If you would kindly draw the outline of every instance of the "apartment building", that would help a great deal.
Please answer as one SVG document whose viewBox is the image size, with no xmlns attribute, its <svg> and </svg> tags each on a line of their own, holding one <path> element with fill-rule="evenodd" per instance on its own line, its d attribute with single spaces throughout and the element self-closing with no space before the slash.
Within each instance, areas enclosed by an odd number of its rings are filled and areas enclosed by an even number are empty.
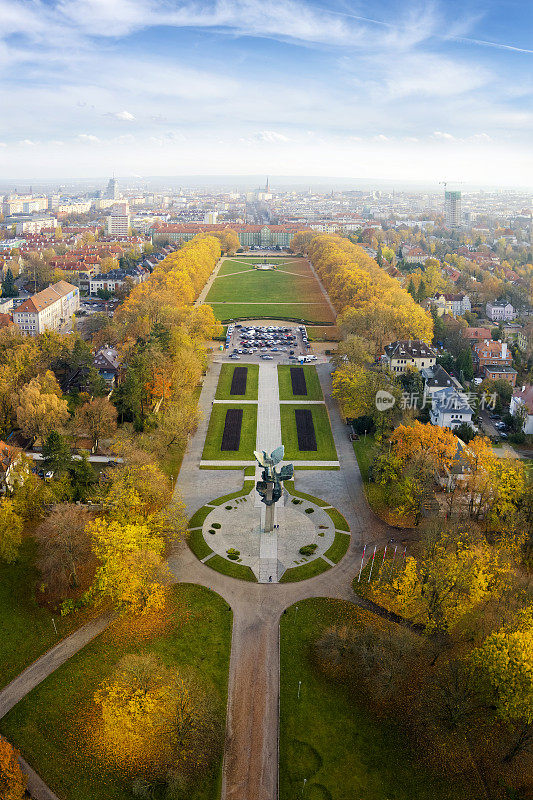
<svg viewBox="0 0 533 800">
<path fill-rule="evenodd" d="M 421 369 L 434 366 L 436 363 L 436 353 L 429 345 L 422 341 L 418 340 L 404 340 L 393 342 L 385 346 L 383 360 L 390 371 L 396 374 L 403 374 L 409 369 L 421 370 Z"/>
<path fill-rule="evenodd" d="M 454 317 L 462 316 L 467 312 L 471 312 L 471 305 L 469 297 L 465 293 L 454 294 L 440 293 L 431 298 L 430 303 L 435 308 L 438 315 L 441 316 L 448 314 Z"/>
<path fill-rule="evenodd" d="M 24 301 L 13 313 L 13 320 L 25 335 L 35 336 L 47 330 L 60 330 L 63 324 L 67 322 L 80 307 L 79 288 L 62 280 Z"/>
</svg>

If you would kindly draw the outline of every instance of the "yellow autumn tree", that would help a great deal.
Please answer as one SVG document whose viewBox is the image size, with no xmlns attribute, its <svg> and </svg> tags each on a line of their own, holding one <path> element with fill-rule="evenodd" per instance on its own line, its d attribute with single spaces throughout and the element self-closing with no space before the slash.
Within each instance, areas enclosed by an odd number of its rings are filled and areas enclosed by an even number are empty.
<svg viewBox="0 0 533 800">
<path fill-rule="evenodd" d="M 122 524 L 116 521 L 99 518 L 87 526 L 86 530 L 92 538 L 92 548 L 99 561 L 99 566 L 95 578 L 94 589 L 98 594 L 111 600 L 117 610 L 128 613 L 139 614 L 161 609 L 165 606 L 168 586 L 171 581 L 171 573 L 162 557 L 165 544 L 163 536 L 157 534 L 149 525 L 140 523 Z"/>
<path fill-rule="evenodd" d="M 8 563 L 12 563 L 17 560 L 20 546 L 22 539 L 23 521 L 22 517 L 18 514 L 15 504 L 12 499 L 2 499 L 0 502 L 0 559 Z"/>
<path fill-rule="evenodd" d="M 399 567 L 398 573 L 393 576 L 388 575 L 380 585 L 372 588 L 372 597 L 412 621 L 424 625 L 427 633 L 448 633 L 490 599 L 499 596 L 510 577 L 510 562 L 503 548 L 493 548 L 483 539 L 474 539 L 465 534 L 457 535 L 442 533 L 428 536 L 419 557 L 407 557 Z"/>
<path fill-rule="evenodd" d="M 219 729 L 210 698 L 189 675 L 187 679 L 163 664 L 160 658 L 151 653 L 124 655 L 109 680 L 102 683 L 95 694 L 95 702 L 101 713 L 93 737 L 95 747 L 104 760 L 130 777 L 143 777 L 149 781 L 168 781 L 172 774 L 178 773 L 188 778 L 208 764 L 214 752 L 214 742 Z"/>
<path fill-rule="evenodd" d="M 24 800 L 27 781 L 21 770 L 17 757 L 18 753 L 4 738 L 0 736 L 0 797 L 4 800 Z"/>
<path fill-rule="evenodd" d="M 404 466 L 408 461 L 416 459 L 422 455 L 430 458 L 436 468 L 450 467 L 457 450 L 457 437 L 448 429 L 430 424 L 422 424 L 415 420 L 411 425 L 400 425 L 395 429 L 390 438 L 391 449 Z"/>
<path fill-rule="evenodd" d="M 44 375 L 34 378 L 20 390 L 18 398 L 19 402 L 16 410 L 17 422 L 24 433 L 30 437 L 40 436 L 45 437 L 53 430 L 58 430 L 64 425 L 69 417 L 67 401 L 63 399 L 61 390 L 52 372 L 47 371 Z"/>
<path fill-rule="evenodd" d="M 352 323 L 347 332 L 356 334 L 375 341 L 377 350 L 381 347 L 383 339 L 419 339 L 430 343 L 433 335 L 432 317 L 421 308 L 399 282 L 389 276 L 363 248 L 339 236 L 322 234 L 311 236 L 302 233 L 295 235 L 290 249 L 306 252 L 329 294 L 340 316 L 339 323 L 346 326 L 344 314 L 352 315 Z M 353 316 L 353 311 L 360 312 Z"/>
</svg>

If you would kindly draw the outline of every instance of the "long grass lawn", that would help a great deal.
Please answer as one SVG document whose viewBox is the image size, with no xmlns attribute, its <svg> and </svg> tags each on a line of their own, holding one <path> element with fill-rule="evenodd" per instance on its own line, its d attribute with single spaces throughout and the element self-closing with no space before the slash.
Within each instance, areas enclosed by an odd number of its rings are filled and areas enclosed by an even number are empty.
<svg viewBox="0 0 533 800">
<path fill-rule="evenodd" d="M 206 302 L 231 302 L 243 298 L 257 302 L 265 301 L 272 302 L 322 302 L 323 295 L 314 276 L 304 276 L 289 272 L 273 270 L 269 271 L 254 270 L 254 268 L 231 275 L 217 277 L 207 295 Z"/>
<path fill-rule="evenodd" d="M 322 324 L 333 320 L 329 306 L 324 302 L 317 302 L 312 304 L 301 302 L 296 304 L 284 302 L 260 302 L 254 303 L 242 301 L 244 302 L 210 302 L 216 319 L 223 321 L 228 321 L 234 319 L 248 319 L 295 320 L 310 323 Z"/>
<path fill-rule="evenodd" d="M 248 461 L 252 460 L 256 442 L 257 408 L 256 404 L 221 403 L 213 405 L 202 456 L 203 460 L 231 460 Z M 243 415 L 239 450 L 235 451 L 221 451 L 221 445 L 225 422 L 226 411 L 230 409 L 243 408 Z"/>
<path fill-rule="evenodd" d="M 274 263 L 279 270 L 289 270 L 305 275 L 313 275 L 308 265 L 304 259 L 294 259 L 287 257 L 278 257 L 264 256 L 263 254 L 255 257 L 236 258 L 229 258 L 225 259 L 220 268 L 216 277 L 234 274 L 247 271 L 254 270 L 256 264 L 260 264 L 264 262 L 265 258 L 267 263 Z"/>
<path fill-rule="evenodd" d="M 225 362 L 222 366 L 218 382 L 215 399 L 219 400 L 236 401 L 240 399 L 245 400 L 257 400 L 258 396 L 258 380 L 259 366 L 256 364 L 243 365 L 248 369 L 247 374 L 246 393 L 242 395 L 231 395 L 230 391 L 234 371 L 237 365 Z"/>
<path fill-rule="evenodd" d="M 39 606 L 35 600 L 35 590 L 38 585 L 39 574 L 35 566 L 36 542 L 28 537 L 23 540 L 18 562 L 9 565 L 0 560 L 0 687 L 5 686 L 33 661 L 86 621 L 88 617 L 86 612 L 63 617 L 51 614 L 48 610 Z M 54 629 L 52 618 L 56 622 L 57 634 Z"/>
<path fill-rule="evenodd" d="M 0 723 L 1 732 L 18 748 L 43 779 L 62 800 L 133 800 L 131 784 L 109 769 L 105 769 L 92 754 L 90 742 L 92 700 L 97 686 L 112 673 L 118 661 L 126 654 L 137 652 L 155 652 L 170 667 L 186 672 L 191 669 L 212 692 L 222 721 L 225 713 L 231 636 L 232 616 L 227 604 L 216 594 L 200 586 L 183 584 L 173 588 L 171 617 L 163 629 L 151 634 L 149 629 L 140 633 L 136 625 L 120 620 L 57 670 L 17 705 Z M 206 777 L 191 789 L 187 796 L 192 800 L 215 800 L 219 797 L 221 765 L 221 757 Z"/>
<path fill-rule="evenodd" d="M 281 617 L 280 633 L 281 655 L 280 750 L 280 800 L 294 800 L 301 797 L 316 800 L 448 800 L 469 796 L 454 789 L 446 776 L 437 777 L 421 769 L 416 763 L 400 731 L 382 720 L 374 718 L 357 700 L 353 693 L 323 677 L 313 666 L 310 649 L 323 630 L 331 626 L 372 620 L 371 615 L 344 601 L 321 598 L 300 601 Z M 301 681 L 300 699 L 298 695 L 298 682 Z"/>
<path fill-rule="evenodd" d="M 337 461 L 337 455 L 326 406 L 322 403 L 301 405 L 297 404 L 284 404 L 280 405 L 282 440 L 285 447 L 285 459 L 297 461 Z M 317 446 L 317 451 L 299 451 L 298 446 L 298 441 L 295 417 L 295 409 L 309 409 L 312 413 Z"/>
<path fill-rule="evenodd" d="M 307 395 L 294 395 L 292 390 L 291 373 L 291 365 L 278 365 L 278 380 L 280 400 L 315 400 L 319 401 L 323 400 L 323 395 L 317 371 L 313 365 L 309 365 L 297 366 L 296 368 L 303 369 L 307 390 Z"/>
</svg>

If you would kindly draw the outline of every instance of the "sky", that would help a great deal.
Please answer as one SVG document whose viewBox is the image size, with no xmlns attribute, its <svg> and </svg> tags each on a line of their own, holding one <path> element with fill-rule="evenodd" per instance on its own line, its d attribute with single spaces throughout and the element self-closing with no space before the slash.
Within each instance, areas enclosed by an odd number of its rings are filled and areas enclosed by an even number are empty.
<svg viewBox="0 0 533 800">
<path fill-rule="evenodd" d="M 260 174 L 332 176 L 384 180 L 465 183 L 533 188 L 533 3 L 528 0 L 446 0 L 439 2 L 376 0 L 370 2 L 291 0 L 0 0 L 0 176 L 4 179 L 75 179 L 105 175 L 132 176 Z"/>
</svg>

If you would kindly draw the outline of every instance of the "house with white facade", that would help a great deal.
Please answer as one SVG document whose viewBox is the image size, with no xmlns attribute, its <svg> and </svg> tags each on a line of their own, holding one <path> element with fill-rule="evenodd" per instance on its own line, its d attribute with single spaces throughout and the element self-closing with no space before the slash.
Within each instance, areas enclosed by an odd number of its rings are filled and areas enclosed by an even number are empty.
<svg viewBox="0 0 533 800">
<path fill-rule="evenodd" d="M 433 393 L 432 400 L 432 406 L 430 412 L 430 420 L 432 424 L 452 429 L 464 423 L 466 423 L 472 426 L 473 411 L 469 404 L 465 394 L 459 391 L 454 387 L 448 387 Z"/>
<path fill-rule="evenodd" d="M 523 432 L 528 435 L 533 434 L 533 387 L 530 383 L 515 389 L 511 398 L 509 410 L 514 417 L 523 408 L 527 412 L 524 416 L 524 420 L 522 428 Z"/>
<path fill-rule="evenodd" d="M 80 306 L 79 288 L 64 281 L 59 281 L 29 298 L 13 310 L 13 321 L 25 335 L 35 336 L 47 330 L 60 330 L 63 325 L 70 320 Z"/>
<path fill-rule="evenodd" d="M 514 320 L 518 315 L 511 303 L 500 300 L 491 302 L 490 300 L 486 305 L 486 313 L 488 318 L 493 322 L 510 321 Z"/>
</svg>

